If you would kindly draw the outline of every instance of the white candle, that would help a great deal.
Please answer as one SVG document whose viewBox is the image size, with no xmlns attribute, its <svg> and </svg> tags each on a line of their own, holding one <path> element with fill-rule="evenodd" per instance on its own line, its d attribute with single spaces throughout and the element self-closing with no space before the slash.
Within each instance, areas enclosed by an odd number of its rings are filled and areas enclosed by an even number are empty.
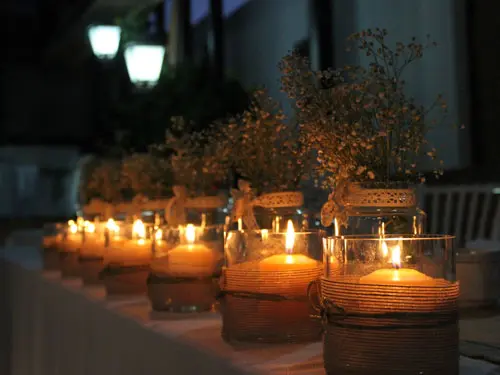
<svg viewBox="0 0 500 375">
<path fill-rule="evenodd" d="M 139 262 L 144 263 L 149 263 L 151 259 L 151 255 L 152 243 L 150 239 L 146 239 L 146 229 L 144 223 L 139 219 L 134 222 L 132 229 L 132 235 L 133 239 L 121 242 L 112 242 L 105 253 L 105 262 L 131 262 L 135 263 Z"/>
<path fill-rule="evenodd" d="M 270 271 L 290 271 L 318 268 L 319 262 L 303 254 L 292 254 L 295 240 L 295 234 L 292 221 L 290 219 L 287 224 L 287 231 L 285 241 L 285 248 L 287 253 L 274 255 L 263 259 L 259 264 L 259 269 Z"/>
<path fill-rule="evenodd" d="M 413 269 L 400 268 L 401 266 L 401 249 L 399 244 L 398 244 L 391 248 L 391 259 L 393 268 L 386 268 L 377 270 L 365 276 L 360 278 L 360 283 L 363 284 L 392 285 L 429 286 L 436 285 L 436 281 L 432 278 L 424 274 Z M 390 252 L 385 241 L 382 244 L 382 251 Z"/>
<path fill-rule="evenodd" d="M 80 218 L 78 218 L 76 223 L 72 220 L 68 220 L 68 228 L 62 242 L 62 250 L 68 252 L 73 252 L 78 250 L 82 245 L 83 240 L 81 230 L 83 229 L 83 225 L 84 221 Z"/>
<path fill-rule="evenodd" d="M 213 250 L 201 243 L 195 243 L 196 239 L 196 228 L 193 224 L 188 224 L 185 229 L 184 234 L 186 243 L 182 244 L 167 252 L 166 256 L 154 259 L 151 264 L 151 268 L 155 271 L 178 277 L 205 277 L 210 276 L 214 273 L 217 257 Z"/>
</svg>

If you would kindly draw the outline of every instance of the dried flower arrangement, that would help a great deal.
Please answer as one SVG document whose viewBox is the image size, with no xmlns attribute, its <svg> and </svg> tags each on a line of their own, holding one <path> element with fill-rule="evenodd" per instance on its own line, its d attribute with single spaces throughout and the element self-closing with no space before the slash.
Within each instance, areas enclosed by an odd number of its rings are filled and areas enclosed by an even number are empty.
<svg viewBox="0 0 500 375">
<path fill-rule="evenodd" d="M 200 132 L 189 132 L 189 126 L 182 117 L 173 117 L 170 129 L 166 133 L 165 143 L 153 146 L 155 149 L 165 154 L 170 154 L 170 166 L 172 170 L 174 184 L 185 186 L 191 195 L 196 196 L 215 195 L 221 185 L 227 180 L 228 170 L 224 163 L 224 159 L 219 156 L 221 154 L 220 145 L 216 140 L 212 129 Z"/>
<path fill-rule="evenodd" d="M 92 162 L 84 172 L 85 183 L 81 185 L 83 191 L 81 192 L 86 202 L 87 202 L 93 199 L 99 199 L 108 203 L 118 203 L 123 200 L 123 196 L 122 192 L 123 188 L 123 184 L 121 172 L 122 170 L 122 163 L 120 159 L 97 159 Z"/>
<path fill-rule="evenodd" d="M 147 153 L 133 153 L 123 158 L 121 175 L 123 188 L 129 192 L 128 196 L 141 196 L 150 200 L 170 196 L 172 192 L 173 175 L 170 160 L 166 157 L 158 153 L 152 146 Z"/>
<path fill-rule="evenodd" d="M 245 180 L 249 182 L 252 188 L 257 195 L 264 193 L 297 190 L 306 172 L 307 162 L 304 151 L 299 140 L 299 130 L 288 122 L 281 108 L 264 90 L 257 90 L 254 94 L 249 108 L 239 116 L 230 120 L 229 123 L 219 126 L 219 136 L 217 141 L 222 152 L 218 156 L 223 159 L 223 163 L 231 168 Z"/>
<path fill-rule="evenodd" d="M 383 186 L 392 181 L 411 183 L 424 180 L 416 167 L 425 155 L 436 160 L 436 150 L 428 145 L 427 132 L 437 124 L 434 112 L 440 110 L 446 115 L 446 104 L 440 95 L 429 108 L 418 104 L 406 94 L 404 74 L 408 66 L 422 58 L 425 50 L 434 45 L 429 39 L 425 45 L 417 42 L 414 37 L 408 44 L 397 42 L 394 48 L 387 43 L 387 30 L 369 29 L 352 35 L 349 39 L 355 48 L 363 54 L 367 61 L 366 65 L 347 66 L 337 70 L 313 71 L 307 59 L 294 52 L 284 57 L 280 64 L 282 88 L 293 101 L 298 120 L 302 128 L 301 141 L 309 150 L 313 150 L 318 161 L 314 168 L 315 176 L 324 188 L 330 190 L 348 182 L 376 181 Z M 442 174 L 440 160 L 434 170 L 437 175 Z"/>
</svg>

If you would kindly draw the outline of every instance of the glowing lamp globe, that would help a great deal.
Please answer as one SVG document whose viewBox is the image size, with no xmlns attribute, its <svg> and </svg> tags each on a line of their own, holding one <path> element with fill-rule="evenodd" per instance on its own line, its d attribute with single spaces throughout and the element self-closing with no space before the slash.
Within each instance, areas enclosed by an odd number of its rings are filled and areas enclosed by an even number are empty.
<svg viewBox="0 0 500 375">
<path fill-rule="evenodd" d="M 131 82 L 138 86 L 146 86 L 150 87 L 155 86 L 159 79 L 163 64 L 165 52 L 165 47 L 160 45 L 130 44 L 126 47 L 124 55 L 128 72 Z"/>
<path fill-rule="evenodd" d="M 88 28 L 88 35 L 90 42 L 94 55 L 100 59 L 112 59 L 116 56 L 120 43 L 121 29 L 119 26 L 105 25 L 93 25 Z"/>
</svg>

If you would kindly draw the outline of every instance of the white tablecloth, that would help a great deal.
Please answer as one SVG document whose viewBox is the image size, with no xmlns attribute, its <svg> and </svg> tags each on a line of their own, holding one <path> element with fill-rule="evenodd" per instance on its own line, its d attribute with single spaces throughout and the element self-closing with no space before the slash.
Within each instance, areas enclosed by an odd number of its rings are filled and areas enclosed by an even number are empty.
<svg viewBox="0 0 500 375">
<path fill-rule="evenodd" d="M 167 375 L 238 375 L 251 374 L 324 375 L 321 357 L 321 344 L 297 345 L 251 345 L 234 348 L 224 343 L 220 336 L 220 317 L 214 313 L 191 315 L 174 314 L 152 315 L 148 302 L 145 297 L 111 300 L 107 300 L 102 287 L 83 288 L 78 280 L 62 281 L 57 273 L 45 273 L 40 271 L 40 261 L 37 249 L 19 248 L 4 251 L 0 269 L 3 283 L 0 292 L 1 311 L 0 338 L 2 345 L 0 357 L 0 374 L 25 375 Z M 499 368 L 483 362 L 461 359 L 461 374 L 493 375 Z"/>
</svg>

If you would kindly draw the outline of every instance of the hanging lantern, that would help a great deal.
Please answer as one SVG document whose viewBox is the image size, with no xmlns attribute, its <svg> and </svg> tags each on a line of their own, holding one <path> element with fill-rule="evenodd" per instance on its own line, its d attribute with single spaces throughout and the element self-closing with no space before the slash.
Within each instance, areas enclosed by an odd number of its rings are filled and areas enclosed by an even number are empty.
<svg viewBox="0 0 500 375">
<path fill-rule="evenodd" d="M 152 87 L 156 85 L 159 79 L 163 64 L 165 52 L 165 47 L 161 45 L 153 45 L 132 43 L 127 45 L 124 55 L 128 72 L 131 82 L 138 86 L 143 86 Z"/>
<path fill-rule="evenodd" d="M 112 59 L 116 56 L 120 43 L 121 29 L 119 26 L 107 25 L 91 25 L 88 29 L 88 35 L 89 39 L 94 55 L 100 59 Z"/>
</svg>

